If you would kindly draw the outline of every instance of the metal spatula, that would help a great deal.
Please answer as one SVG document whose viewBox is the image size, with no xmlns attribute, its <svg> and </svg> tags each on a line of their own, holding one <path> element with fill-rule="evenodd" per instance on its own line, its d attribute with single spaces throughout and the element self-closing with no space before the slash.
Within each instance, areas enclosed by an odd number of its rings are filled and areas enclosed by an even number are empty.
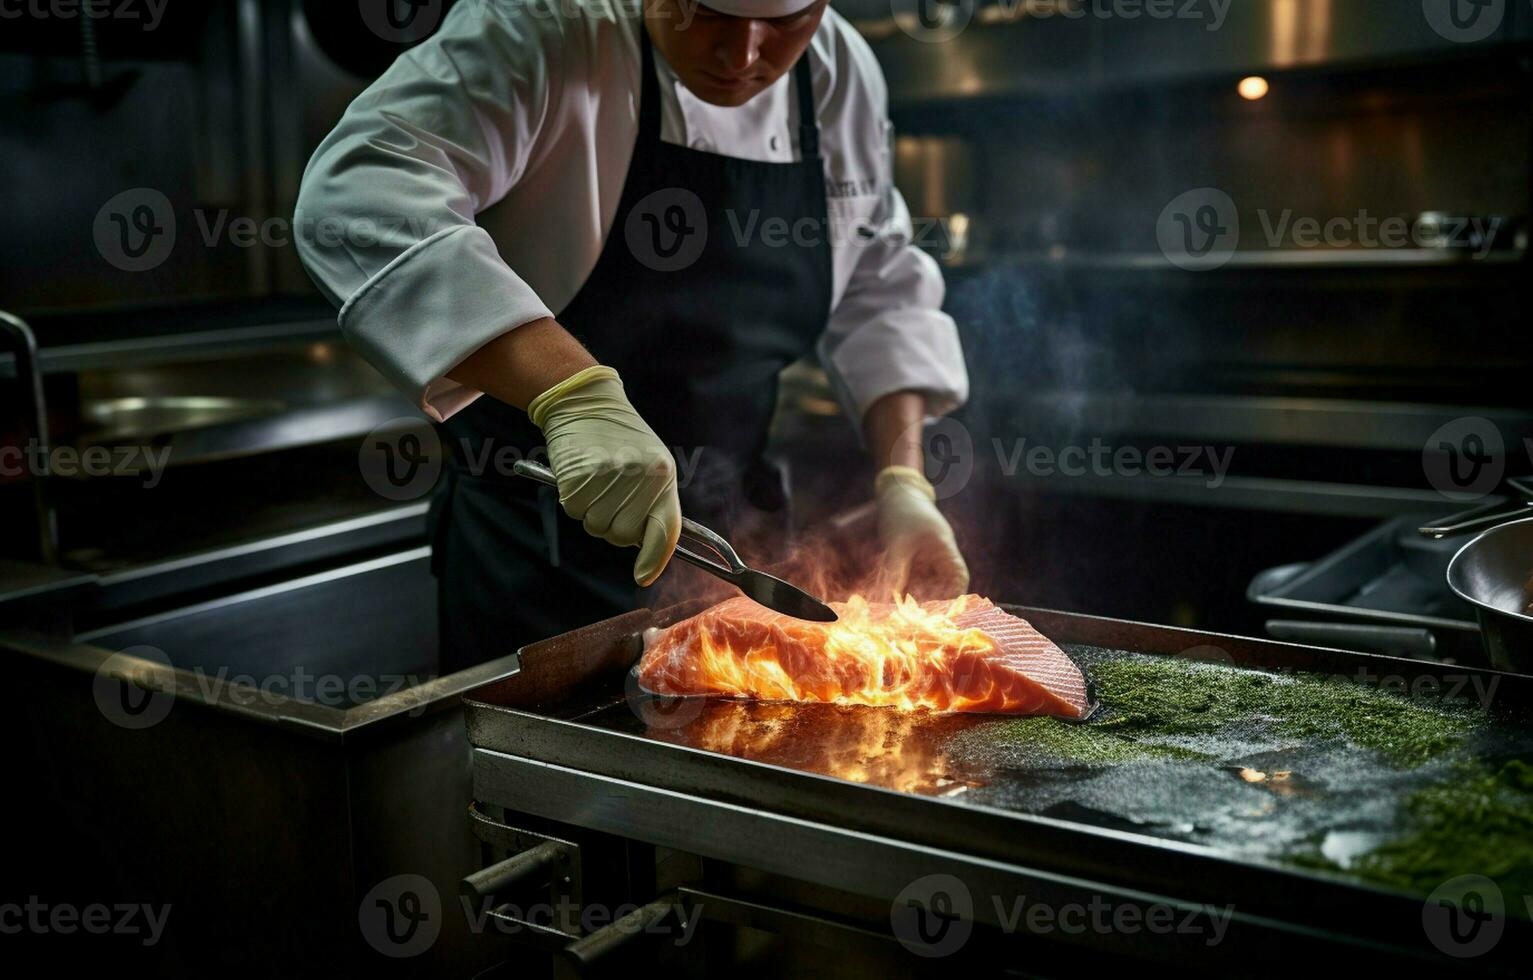
<svg viewBox="0 0 1533 980">
<path fill-rule="evenodd" d="M 739 557 L 727 540 L 710 529 L 687 518 L 682 518 L 682 543 L 677 545 L 675 556 L 735 586 L 749 598 L 767 608 L 790 617 L 818 622 L 834 622 L 839 617 L 828 605 L 804 591 L 780 579 L 761 571 L 749 568 Z M 513 469 L 519 475 L 556 488 L 556 479 L 547 467 L 528 459 L 515 462 Z M 701 545 L 708 553 L 693 550 L 687 544 Z"/>
</svg>

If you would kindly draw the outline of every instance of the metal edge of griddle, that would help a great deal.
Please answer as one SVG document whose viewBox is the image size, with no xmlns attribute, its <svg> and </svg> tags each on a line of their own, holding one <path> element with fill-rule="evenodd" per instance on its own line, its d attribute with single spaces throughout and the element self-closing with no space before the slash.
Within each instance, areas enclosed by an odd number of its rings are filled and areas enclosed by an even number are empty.
<svg viewBox="0 0 1533 980">
<path fill-rule="evenodd" d="M 1191 659 L 1220 659 L 1209 650 L 1224 654 L 1235 666 L 1268 670 L 1298 671 L 1364 680 L 1397 679 L 1408 682 L 1423 678 L 1463 675 L 1466 679 L 1485 678 L 1498 696 L 1504 694 L 1519 707 L 1533 706 L 1533 676 L 1474 666 L 1443 663 L 1210 632 L 1038 608 L 999 604 L 1004 610 L 1028 621 L 1053 642 L 1162 656 L 1187 656 Z"/>
<path fill-rule="evenodd" d="M 1448 958 L 1431 946 L 1421 925 L 1421 901 L 1410 902 L 1410 929 L 1397 921 L 1385 939 L 1359 933 L 1356 906 L 1318 925 L 1265 915 L 1224 895 L 1218 902 L 1200 902 L 1182 893 L 1186 878 L 1174 875 L 1145 887 L 1119 880 L 992 859 L 963 848 L 937 847 L 901 836 L 860 831 L 833 820 L 811 820 L 769 809 L 476 747 L 472 765 L 475 794 L 500 802 L 549 819 L 892 902 L 921 893 L 922 884 L 968 895 L 972 920 L 1035 940 L 1019 909 L 1024 905 L 1048 908 L 1063 916 L 1065 909 L 1108 908 L 1138 907 L 1143 923 L 1150 908 L 1169 909 L 1181 926 L 1151 934 L 1152 944 L 1134 929 L 1045 928 L 1041 934 L 1087 950 L 1107 948 L 1144 959 L 1170 960 L 1188 975 L 1228 976 L 1233 967 L 1242 975 L 1290 975 L 1294 961 L 1319 960 L 1346 967 L 1431 966 L 1435 975 L 1522 975 L 1528 937 L 1516 931 L 1483 956 L 1471 959 Z M 1217 913 L 1226 913 L 1224 931 L 1212 939 L 1186 925 L 1190 917 Z"/>
<path fill-rule="evenodd" d="M 473 747 L 813 820 L 1044 869 L 1155 890 L 1169 880 L 1197 883 L 1197 899 L 1214 904 L 1237 894 L 1242 910 L 1327 931 L 1346 921 L 1348 932 L 1397 947 L 1404 924 L 1419 923 L 1422 897 L 1378 887 L 1347 876 L 1227 854 L 1214 848 L 1059 819 L 904 793 L 596 727 L 582 722 L 578 708 L 557 719 L 535 709 L 506 707 L 474 696 L 491 688 L 465 694 L 465 712 Z M 1513 699 L 1525 703 L 1533 691 L 1533 678 L 1474 668 L 1447 668 L 1443 665 L 1003 604 L 1056 641 L 1165 656 L 1215 646 L 1239 666 L 1343 674 L 1370 668 L 1374 677 L 1438 677 L 1455 672 L 1505 679 Z M 642 614 L 627 614 L 621 625 L 630 630 L 646 621 Z M 1513 928 L 1533 935 L 1533 926 L 1512 918 Z M 605 623 L 586 628 L 595 635 Z M 621 665 L 609 657 L 607 670 Z M 515 685 L 515 675 L 498 684 Z"/>
<path fill-rule="evenodd" d="M 1228 854 L 1211 847 L 1048 817 L 912 794 L 778 766 L 518 711 L 487 706 L 470 710 L 470 740 L 474 747 L 544 765 L 552 765 L 771 813 L 1043 871 L 1157 893 L 1165 892 L 1172 881 L 1177 899 L 1215 906 L 1233 903 L 1242 913 L 1328 932 L 1344 931 L 1350 936 L 1384 946 L 1401 947 L 1401 937 L 1425 940 L 1419 933 L 1423 897 L 1379 888 L 1352 878 Z M 1533 927 L 1507 923 L 1533 943 Z"/>
</svg>

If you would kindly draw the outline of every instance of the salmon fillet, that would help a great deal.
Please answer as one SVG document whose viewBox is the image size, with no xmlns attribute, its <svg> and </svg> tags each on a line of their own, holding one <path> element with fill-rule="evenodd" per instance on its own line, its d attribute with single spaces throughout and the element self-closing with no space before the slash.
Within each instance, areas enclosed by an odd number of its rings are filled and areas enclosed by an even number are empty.
<svg viewBox="0 0 1533 980">
<path fill-rule="evenodd" d="M 842 621 L 830 624 L 806 622 L 773 612 L 743 597 L 735 597 L 660 632 L 649 644 L 637 668 L 639 684 L 645 691 L 664 696 L 728 696 L 770 700 L 833 702 L 964 712 L 1054 715 L 1078 720 L 1089 712 L 1086 681 L 1079 668 L 1055 645 L 1022 619 L 1012 616 L 980 596 L 967 596 L 955 603 L 939 602 L 901 608 L 893 604 L 832 603 Z"/>
</svg>

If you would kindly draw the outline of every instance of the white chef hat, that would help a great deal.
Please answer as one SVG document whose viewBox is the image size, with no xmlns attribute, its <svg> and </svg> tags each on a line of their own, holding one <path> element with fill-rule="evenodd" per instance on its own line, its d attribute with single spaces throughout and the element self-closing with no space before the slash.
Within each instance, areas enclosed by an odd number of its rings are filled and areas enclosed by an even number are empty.
<svg viewBox="0 0 1533 980">
<path fill-rule="evenodd" d="M 700 0 L 703 6 L 722 14 L 740 17 L 768 19 L 789 16 L 804 10 L 815 4 L 819 0 Z"/>
</svg>

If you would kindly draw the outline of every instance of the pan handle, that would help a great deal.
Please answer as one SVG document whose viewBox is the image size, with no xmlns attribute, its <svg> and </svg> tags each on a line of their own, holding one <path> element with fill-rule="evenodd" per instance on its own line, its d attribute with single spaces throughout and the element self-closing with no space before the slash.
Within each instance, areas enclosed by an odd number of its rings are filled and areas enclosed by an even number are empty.
<svg viewBox="0 0 1533 980">
<path fill-rule="evenodd" d="M 1437 639 L 1432 632 L 1424 628 L 1289 620 L 1268 620 L 1265 625 L 1267 633 L 1276 640 L 1424 660 L 1436 660 Z"/>
</svg>

